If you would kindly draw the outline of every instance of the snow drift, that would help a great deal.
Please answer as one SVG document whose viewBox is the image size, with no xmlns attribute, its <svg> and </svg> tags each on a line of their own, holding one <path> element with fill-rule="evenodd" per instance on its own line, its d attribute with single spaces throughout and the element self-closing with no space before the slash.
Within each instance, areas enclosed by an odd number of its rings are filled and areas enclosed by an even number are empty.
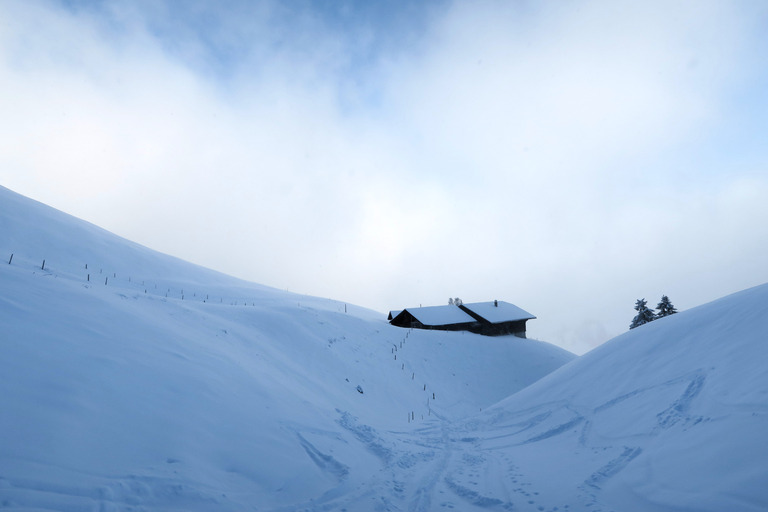
<svg viewBox="0 0 768 512">
<path fill-rule="evenodd" d="M 257 510 L 335 508 L 368 509 L 409 497 L 392 498 L 389 490 L 375 491 L 384 474 L 417 464 L 419 428 L 472 414 L 533 382 L 573 358 L 572 354 L 545 343 L 515 338 L 493 339 L 462 333 L 411 332 L 388 325 L 383 315 L 336 301 L 296 295 L 242 281 L 151 251 L 0 187 L 0 250 L 6 259 L 0 266 L 0 376 L 0 504 L 8 508 L 45 510 Z"/>
<path fill-rule="evenodd" d="M 538 493 L 534 501 L 545 510 L 570 508 L 597 510 L 697 510 L 768 510 L 768 398 L 768 285 L 762 285 L 635 329 L 590 352 L 507 399 L 463 427 L 473 432 L 472 452 L 513 460 L 516 475 Z"/>
<path fill-rule="evenodd" d="M 234 279 L 149 250 L 0 188 L 0 256 L 14 254 L 12 264 L 0 263 L 0 506 L 20 510 L 453 510 L 592 511 L 753 511 L 768 510 L 768 366 L 768 284 L 636 328 L 579 358 L 546 343 L 514 338 L 486 338 L 470 334 L 407 330 L 388 326 L 382 315 L 336 301 L 295 295 Z"/>
</svg>

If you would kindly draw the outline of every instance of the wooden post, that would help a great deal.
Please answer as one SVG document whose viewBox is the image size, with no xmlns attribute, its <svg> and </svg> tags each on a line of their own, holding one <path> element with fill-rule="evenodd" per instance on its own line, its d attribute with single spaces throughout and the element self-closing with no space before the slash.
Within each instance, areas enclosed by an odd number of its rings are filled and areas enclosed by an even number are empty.
<svg viewBox="0 0 768 512">
<path fill-rule="evenodd" d="M 45 260 L 44 258 L 42 264 L 41 269 L 44 270 L 45 268 Z"/>
<path fill-rule="evenodd" d="M 108 277 L 109 276 L 105 277 L 105 285 L 107 285 L 108 281 Z"/>
<path fill-rule="evenodd" d="M 9 260 L 8 264 L 10 265 L 12 261 L 13 257 L 13 253 L 12 253 Z"/>
</svg>

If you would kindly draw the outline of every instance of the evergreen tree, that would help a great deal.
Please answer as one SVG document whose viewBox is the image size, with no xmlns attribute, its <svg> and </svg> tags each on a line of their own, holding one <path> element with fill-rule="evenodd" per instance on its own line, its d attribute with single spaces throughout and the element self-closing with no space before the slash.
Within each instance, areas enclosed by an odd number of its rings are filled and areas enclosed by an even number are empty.
<svg viewBox="0 0 768 512">
<path fill-rule="evenodd" d="M 666 295 L 663 295 L 660 301 L 657 306 L 658 314 L 657 312 L 656 318 L 660 318 L 671 315 L 677 313 L 677 310 Z"/>
<path fill-rule="evenodd" d="M 638 299 L 634 308 L 638 313 L 634 318 L 629 328 L 632 329 L 650 322 L 654 320 L 656 317 L 652 309 L 647 308 L 647 301 L 644 299 Z"/>
</svg>

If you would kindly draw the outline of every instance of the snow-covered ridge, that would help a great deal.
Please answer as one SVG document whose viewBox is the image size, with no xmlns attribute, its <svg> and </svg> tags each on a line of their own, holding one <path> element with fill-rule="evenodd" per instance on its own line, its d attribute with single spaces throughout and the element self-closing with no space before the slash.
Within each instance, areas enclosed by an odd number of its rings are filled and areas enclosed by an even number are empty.
<svg viewBox="0 0 768 512">
<path fill-rule="evenodd" d="M 421 428 L 478 412 L 572 359 L 573 355 L 549 344 L 528 340 L 487 339 L 473 334 L 410 332 L 389 326 L 381 314 L 326 299 L 301 296 L 234 279 L 146 249 L 0 187 L 0 255 L 14 258 L 0 263 L 0 341 L 4 355 L 0 367 L 0 503 L 18 509 L 197 510 L 288 509 L 321 506 L 335 508 L 364 503 L 381 474 L 419 463 L 411 436 Z"/>
<path fill-rule="evenodd" d="M 762 285 L 634 329 L 564 366 L 457 428 L 465 438 L 471 438 L 471 452 L 484 455 L 483 468 L 502 463 L 514 468 L 518 487 L 509 494 L 511 503 L 536 489 L 535 505 L 545 510 L 563 510 L 566 505 L 579 510 L 766 510 L 768 506 L 768 443 L 763 439 L 768 428 L 768 346 L 768 285 Z M 488 484 L 474 490 L 480 495 L 498 496 L 500 487 Z"/>
<path fill-rule="evenodd" d="M 14 253 L 12 264 L 0 262 L 0 505 L 15 510 L 381 510 L 665 511 L 760 511 L 768 509 L 768 444 L 763 439 L 768 427 L 768 284 L 641 326 L 578 358 L 554 346 L 531 340 L 483 337 L 465 333 L 405 330 L 389 326 L 383 315 L 330 300 L 301 296 L 241 281 L 153 252 L 0 188 L 0 255 Z M 97 267 L 112 278 L 106 283 L 85 277 Z"/>
</svg>

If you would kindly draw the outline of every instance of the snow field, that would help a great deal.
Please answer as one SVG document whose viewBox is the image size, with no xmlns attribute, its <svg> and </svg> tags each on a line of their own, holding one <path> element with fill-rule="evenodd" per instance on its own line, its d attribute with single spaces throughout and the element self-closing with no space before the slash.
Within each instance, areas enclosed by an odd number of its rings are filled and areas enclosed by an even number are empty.
<svg viewBox="0 0 768 512">
<path fill-rule="evenodd" d="M 380 314 L 341 302 L 292 294 L 228 277 L 149 250 L 0 188 L 0 257 L 14 253 L 12 263 L 0 263 L 0 507 L 12 510 L 79 510 L 464 511 L 755 511 L 768 509 L 768 446 L 763 437 L 768 428 L 768 284 L 639 327 L 578 358 L 541 341 L 393 328 Z"/>
<path fill-rule="evenodd" d="M 309 509 L 349 502 L 367 506 L 382 474 L 432 458 L 431 450 L 413 452 L 409 433 L 430 423 L 479 411 L 573 357 L 552 345 L 526 340 L 491 340 L 469 335 L 409 331 L 389 326 L 381 315 L 335 301 L 301 296 L 239 281 L 153 252 L 2 190 L 0 225 L 5 235 L 0 250 L 14 254 L 12 262 L 1 267 L 0 321 L 3 326 L 0 395 L 3 414 L 0 420 L 0 504 L 21 509 L 82 510 L 168 510 Z M 477 379 L 479 365 L 483 366 L 488 379 Z"/>
</svg>

